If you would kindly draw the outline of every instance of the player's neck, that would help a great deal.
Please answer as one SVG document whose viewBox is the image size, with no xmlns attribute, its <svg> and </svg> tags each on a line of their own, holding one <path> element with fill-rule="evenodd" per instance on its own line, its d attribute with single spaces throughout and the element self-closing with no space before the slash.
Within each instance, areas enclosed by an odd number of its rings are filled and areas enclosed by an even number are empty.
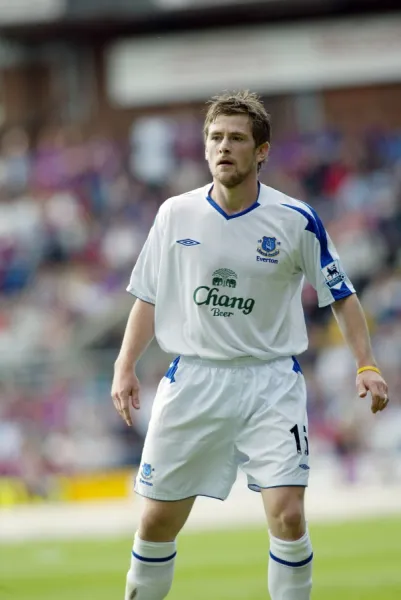
<svg viewBox="0 0 401 600">
<path fill-rule="evenodd" d="M 241 212 L 247 209 L 257 201 L 259 190 L 259 184 L 257 179 L 253 179 L 250 181 L 245 181 L 239 185 L 232 188 L 228 188 L 224 186 L 218 181 L 214 180 L 214 184 L 210 195 L 213 200 L 229 215 Z"/>
</svg>

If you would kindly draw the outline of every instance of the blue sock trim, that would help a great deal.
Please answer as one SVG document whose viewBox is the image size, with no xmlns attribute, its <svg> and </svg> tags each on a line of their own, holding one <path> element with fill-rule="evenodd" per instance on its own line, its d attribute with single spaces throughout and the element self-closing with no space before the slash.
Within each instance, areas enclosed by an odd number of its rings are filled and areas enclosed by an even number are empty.
<svg viewBox="0 0 401 600">
<path fill-rule="evenodd" d="M 304 566 L 313 560 L 313 551 L 311 554 L 308 558 L 302 561 L 296 562 L 292 562 L 286 561 L 277 557 L 270 551 L 269 553 L 271 558 L 277 562 L 283 565 L 291 567 L 299 567 Z"/>
<path fill-rule="evenodd" d="M 154 563 L 158 563 L 167 562 L 171 560 L 176 556 L 177 552 L 175 552 L 171 555 L 167 557 L 157 558 L 150 558 L 139 555 L 133 551 L 132 552 L 133 557 L 143 562 Z"/>
</svg>

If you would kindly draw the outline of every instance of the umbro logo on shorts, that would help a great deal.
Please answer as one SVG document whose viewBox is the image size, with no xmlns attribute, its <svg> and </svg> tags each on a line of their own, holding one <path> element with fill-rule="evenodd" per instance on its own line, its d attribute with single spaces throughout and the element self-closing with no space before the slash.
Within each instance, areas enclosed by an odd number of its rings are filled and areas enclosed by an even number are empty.
<svg viewBox="0 0 401 600">
<path fill-rule="evenodd" d="M 177 244 L 178 243 L 185 246 L 193 246 L 198 245 L 201 243 L 197 241 L 192 239 L 183 239 L 181 240 L 177 240 Z"/>
<path fill-rule="evenodd" d="M 311 468 L 306 464 L 300 464 L 299 467 L 304 470 L 308 470 Z"/>
</svg>

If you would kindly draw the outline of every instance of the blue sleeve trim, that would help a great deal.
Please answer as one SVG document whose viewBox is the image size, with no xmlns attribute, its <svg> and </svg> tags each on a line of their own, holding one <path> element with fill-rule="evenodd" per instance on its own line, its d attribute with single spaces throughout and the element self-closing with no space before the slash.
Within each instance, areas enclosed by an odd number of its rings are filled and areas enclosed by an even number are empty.
<svg viewBox="0 0 401 600">
<path fill-rule="evenodd" d="M 296 562 L 292 562 L 281 559 L 278 557 L 276 557 L 270 550 L 269 554 L 272 559 L 280 564 L 291 567 L 300 567 L 304 566 L 312 561 L 313 557 L 313 553 L 306 559 L 302 561 Z"/>
<path fill-rule="evenodd" d="M 328 243 L 326 231 L 323 224 L 315 210 L 307 204 L 305 204 L 312 214 L 300 207 L 287 204 L 282 204 L 285 206 L 300 213 L 306 218 L 307 222 L 305 229 L 315 235 L 320 245 L 320 250 L 321 254 L 320 258 L 321 268 L 325 267 L 334 261 L 334 259 L 328 248 Z M 329 289 L 335 301 L 347 296 L 353 293 L 344 282 L 339 290 Z"/>
<path fill-rule="evenodd" d="M 312 215 L 302 208 L 287 204 L 283 205 L 298 212 L 304 216 L 307 220 L 307 224 L 304 229 L 314 234 L 319 242 L 321 250 L 321 264 L 322 268 L 333 262 L 333 258 L 328 249 L 327 235 L 324 227 L 318 215 L 312 208 L 307 205 L 312 214 Z"/>
<path fill-rule="evenodd" d="M 351 291 L 345 283 L 343 283 L 342 287 L 338 290 L 331 290 L 332 293 L 335 300 L 335 301 L 343 299 L 349 296 L 354 294 L 355 292 Z"/>
</svg>

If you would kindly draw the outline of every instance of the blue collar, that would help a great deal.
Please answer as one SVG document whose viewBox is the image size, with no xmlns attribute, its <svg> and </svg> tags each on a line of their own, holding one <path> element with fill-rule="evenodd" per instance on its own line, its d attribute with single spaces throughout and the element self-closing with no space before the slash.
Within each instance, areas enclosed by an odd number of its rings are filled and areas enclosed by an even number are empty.
<svg viewBox="0 0 401 600">
<path fill-rule="evenodd" d="M 260 206 L 259 199 L 260 192 L 261 186 L 260 182 L 258 182 L 258 193 L 256 201 L 250 206 L 246 209 L 238 213 L 230 215 L 225 212 L 210 196 L 213 188 L 213 184 L 210 189 L 206 198 L 210 205 L 216 210 L 227 220 L 229 220 L 240 217 L 246 214 Z"/>
</svg>

